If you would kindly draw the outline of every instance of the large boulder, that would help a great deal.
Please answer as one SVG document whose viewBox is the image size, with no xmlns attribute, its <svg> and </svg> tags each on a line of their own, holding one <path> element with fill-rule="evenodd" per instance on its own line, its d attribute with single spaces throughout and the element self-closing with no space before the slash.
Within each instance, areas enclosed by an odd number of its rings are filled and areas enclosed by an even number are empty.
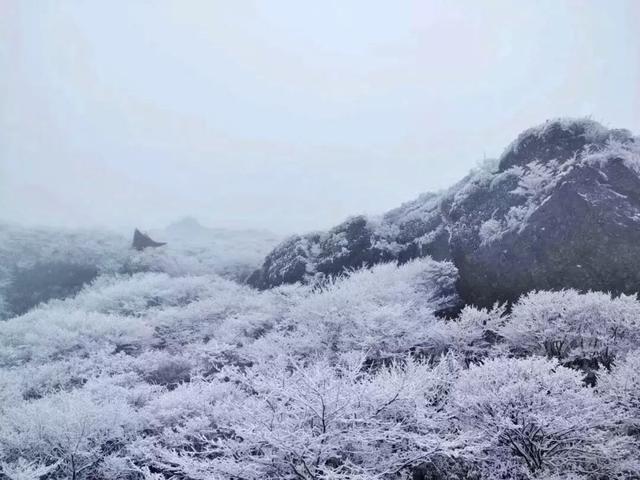
<svg viewBox="0 0 640 480">
<path fill-rule="evenodd" d="M 306 282 L 319 275 L 337 275 L 346 270 L 390 260 L 401 262 L 428 254 L 437 260 L 452 259 L 459 271 L 458 291 L 467 303 L 488 306 L 497 301 L 512 301 L 529 290 L 573 288 L 580 290 L 601 290 L 619 293 L 634 293 L 640 291 L 640 142 L 626 130 L 610 130 L 591 120 L 563 120 L 551 121 L 523 133 L 506 150 L 498 161 L 489 162 L 442 194 L 427 194 L 376 219 L 356 217 L 328 232 L 292 238 L 279 246 L 267 257 L 262 268 L 251 276 L 248 283 L 261 288 L 300 281 Z"/>
<path fill-rule="evenodd" d="M 600 165 L 579 162 L 566 171 L 560 172 L 550 168 L 548 180 L 551 184 L 531 193 L 524 203 L 514 200 L 510 207 L 497 208 L 491 213 L 482 207 L 492 203 L 490 199 L 477 205 L 475 222 L 468 224 L 459 223 L 452 226 L 451 244 L 454 262 L 460 271 L 459 290 L 465 301 L 486 307 L 497 301 L 513 301 L 523 293 L 535 289 L 556 290 L 566 288 L 609 291 L 617 293 L 634 293 L 640 291 L 640 179 L 637 172 L 619 156 L 612 154 L 602 158 L 605 162 Z M 514 195 L 522 197 L 525 193 L 516 189 Z M 520 180 L 532 174 L 530 170 Z"/>
</svg>

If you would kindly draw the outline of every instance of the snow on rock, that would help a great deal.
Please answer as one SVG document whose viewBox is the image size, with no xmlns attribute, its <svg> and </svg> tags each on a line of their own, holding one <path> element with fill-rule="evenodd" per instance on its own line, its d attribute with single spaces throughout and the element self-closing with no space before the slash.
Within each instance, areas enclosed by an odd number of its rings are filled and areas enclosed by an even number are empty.
<svg viewBox="0 0 640 480">
<path fill-rule="evenodd" d="M 498 301 L 511 301 L 531 289 L 555 289 L 569 287 L 581 290 L 598 289 L 620 293 L 637 291 L 640 284 L 640 168 L 640 141 L 626 130 L 609 129 L 590 119 L 553 119 L 523 132 L 505 151 L 499 160 L 487 161 L 451 188 L 442 192 L 425 194 L 377 218 L 355 217 L 329 231 L 294 237 L 282 243 L 268 255 L 262 267 L 250 277 L 249 284 L 261 288 L 296 282 L 310 283 L 320 277 L 340 275 L 346 270 L 388 261 L 404 262 L 417 257 L 430 256 L 437 260 L 452 260 L 460 272 L 458 287 L 465 301 L 486 306 Z"/>
</svg>

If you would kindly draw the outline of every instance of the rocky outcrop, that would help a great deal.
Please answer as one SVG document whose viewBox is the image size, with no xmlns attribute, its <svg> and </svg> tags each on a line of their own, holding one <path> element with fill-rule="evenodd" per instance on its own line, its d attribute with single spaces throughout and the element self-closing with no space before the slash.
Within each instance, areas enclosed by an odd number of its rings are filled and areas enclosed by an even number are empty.
<svg viewBox="0 0 640 480">
<path fill-rule="evenodd" d="M 500 160 L 500 170 L 504 171 L 515 166 L 524 166 L 534 160 L 540 163 L 546 163 L 553 160 L 562 161 L 572 160 L 574 156 L 583 154 L 588 150 L 602 150 L 611 142 L 624 142 L 632 141 L 633 137 L 629 131 L 621 129 L 608 129 L 596 122 L 588 120 L 560 119 L 547 122 L 544 124 L 525 131 L 506 149 Z"/>
<path fill-rule="evenodd" d="M 294 236 L 285 241 L 267 256 L 263 268 L 255 272 L 249 279 L 249 283 L 260 288 L 265 288 L 286 283 L 293 283 L 313 277 L 317 278 L 326 275 L 335 275 L 343 272 L 345 268 L 355 268 L 365 265 L 370 265 L 385 260 L 384 253 L 374 245 L 375 235 L 371 226 L 365 217 L 359 216 L 350 219 L 326 233 L 315 233 L 302 236 Z"/>
<path fill-rule="evenodd" d="M 415 258 L 429 255 L 438 260 L 449 259 L 448 234 L 444 230 L 438 214 L 430 218 L 416 218 L 393 225 L 393 241 L 384 229 L 388 224 L 386 220 L 369 219 L 363 216 L 353 217 L 327 232 L 291 237 L 274 249 L 266 258 L 262 268 L 254 272 L 248 279 L 249 284 L 259 288 L 265 288 L 288 283 L 315 281 L 342 274 L 347 271 L 376 264 L 395 260 L 406 261 Z M 389 212 L 392 217 L 397 212 Z"/>
<path fill-rule="evenodd" d="M 263 266 L 249 278 L 249 283 L 260 288 L 336 275 L 348 269 L 390 260 L 401 262 L 428 254 L 437 260 L 452 259 L 459 271 L 458 289 L 465 302 L 487 307 L 497 301 L 512 301 L 529 290 L 570 288 L 630 293 L 640 291 L 640 142 L 626 130 L 610 130 L 591 120 L 554 120 L 524 132 L 507 149 L 499 160 L 488 163 L 445 192 L 424 195 L 376 219 L 356 217 L 327 232 L 294 237 L 284 242 L 268 255 Z"/>
<path fill-rule="evenodd" d="M 133 248 L 139 251 L 152 247 L 153 248 L 162 246 L 167 244 L 164 242 L 157 242 L 153 240 L 147 235 L 141 232 L 137 229 L 135 229 L 132 244 L 132 248 Z"/>
<path fill-rule="evenodd" d="M 487 174 L 469 194 L 449 208 L 452 257 L 459 271 L 460 279 L 458 283 L 460 294 L 468 302 L 486 307 L 497 301 L 512 301 L 525 292 L 538 289 L 553 290 L 568 288 L 630 293 L 640 291 L 640 159 L 638 145 L 627 131 L 607 130 L 595 122 L 585 121 L 578 122 L 556 121 L 526 132 L 501 157 L 497 171 Z"/>
</svg>

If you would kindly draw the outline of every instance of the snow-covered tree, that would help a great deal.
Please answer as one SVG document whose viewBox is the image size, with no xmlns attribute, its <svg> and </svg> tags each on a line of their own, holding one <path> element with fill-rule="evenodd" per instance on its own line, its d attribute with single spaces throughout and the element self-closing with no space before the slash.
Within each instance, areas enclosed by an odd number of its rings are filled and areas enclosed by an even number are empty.
<svg viewBox="0 0 640 480">
<path fill-rule="evenodd" d="M 622 447 L 607 448 L 612 422 L 612 412 L 607 402 L 591 389 L 583 386 L 580 376 L 576 371 L 560 366 L 557 361 L 534 357 L 519 360 L 504 358 L 494 359 L 461 372 L 452 393 L 451 411 L 459 428 L 473 438 L 471 460 L 480 462 L 486 471 L 500 472 L 513 469 L 515 479 L 518 471 L 524 479 L 530 474 L 551 474 L 570 471 L 595 475 L 606 475 L 616 468 L 616 461 L 624 451 Z"/>
<path fill-rule="evenodd" d="M 399 266 L 393 263 L 381 264 L 369 269 L 360 270 L 326 284 L 323 288 L 303 297 L 289 309 L 284 320 L 267 340 L 266 350 L 277 350 L 283 348 L 303 356 L 327 352 L 368 351 L 371 357 L 383 358 L 405 353 L 412 347 L 426 341 L 429 325 L 437 320 L 434 313 L 455 304 L 454 285 L 458 273 L 450 262 L 436 262 L 427 257 Z"/>
<path fill-rule="evenodd" d="M 85 392 L 65 392 L 4 409 L 0 418 L 0 450 L 9 462 L 13 462 L 20 471 L 42 472 L 46 468 L 55 469 L 60 475 L 70 479 L 85 478 L 92 468 L 101 461 L 104 456 L 123 447 L 129 441 L 136 430 L 137 417 L 128 405 L 120 399 L 95 399 Z"/>
<path fill-rule="evenodd" d="M 615 406 L 619 421 L 624 425 L 628 432 L 635 435 L 640 434 L 640 350 L 636 350 L 627 354 L 626 358 L 617 361 L 611 372 L 599 376 L 599 383 L 598 387 L 603 393 Z"/>
<path fill-rule="evenodd" d="M 265 366 L 235 377 L 239 389 L 246 393 L 243 397 L 233 394 L 211 406 L 211 422 L 200 417 L 196 451 L 164 448 L 157 450 L 162 469 L 191 478 L 293 478 L 310 479 L 393 478 L 422 462 L 455 447 L 456 441 L 447 434 L 442 409 L 458 369 L 457 364 L 450 357 L 434 368 L 412 361 L 380 370 L 374 375 L 363 374 L 361 361 L 348 361 L 336 366 L 322 359 L 305 365 L 294 362 L 281 365 L 277 368 Z"/>
<path fill-rule="evenodd" d="M 616 356 L 633 348 L 640 342 L 640 303 L 636 297 L 624 295 L 616 297 L 600 292 L 592 292 L 581 294 L 573 289 L 553 292 L 547 291 L 535 292 L 525 295 L 514 305 L 513 310 L 503 328 L 499 332 L 516 353 L 544 355 L 568 361 L 585 359 L 595 361 L 608 367 Z"/>
</svg>

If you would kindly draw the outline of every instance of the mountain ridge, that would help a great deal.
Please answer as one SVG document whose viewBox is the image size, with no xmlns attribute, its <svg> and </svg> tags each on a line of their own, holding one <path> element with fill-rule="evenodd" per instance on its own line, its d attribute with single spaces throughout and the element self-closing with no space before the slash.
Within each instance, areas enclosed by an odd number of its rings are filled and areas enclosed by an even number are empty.
<svg viewBox="0 0 640 480">
<path fill-rule="evenodd" d="M 247 279 L 250 285 L 262 289 L 288 283 L 308 283 L 339 275 L 348 270 L 390 261 L 402 263 L 414 258 L 429 256 L 437 260 L 452 260 L 460 272 L 458 288 L 465 302 L 487 307 L 498 301 L 513 301 L 529 290 L 573 288 L 580 290 L 603 290 L 619 293 L 637 292 L 640 285 L 640 246 L 640 141 L 627 130 L 609 129 L 590 119 L 563 119 L 551 120 L 523 132 L 505 150 L 498 160 L 489 161 L 443 192 L 422 195 L 376 218 L 354 216 L 328 231 L 290 237 L 274 249 L 265 259 L 264 264 Z"/>
</svg>

